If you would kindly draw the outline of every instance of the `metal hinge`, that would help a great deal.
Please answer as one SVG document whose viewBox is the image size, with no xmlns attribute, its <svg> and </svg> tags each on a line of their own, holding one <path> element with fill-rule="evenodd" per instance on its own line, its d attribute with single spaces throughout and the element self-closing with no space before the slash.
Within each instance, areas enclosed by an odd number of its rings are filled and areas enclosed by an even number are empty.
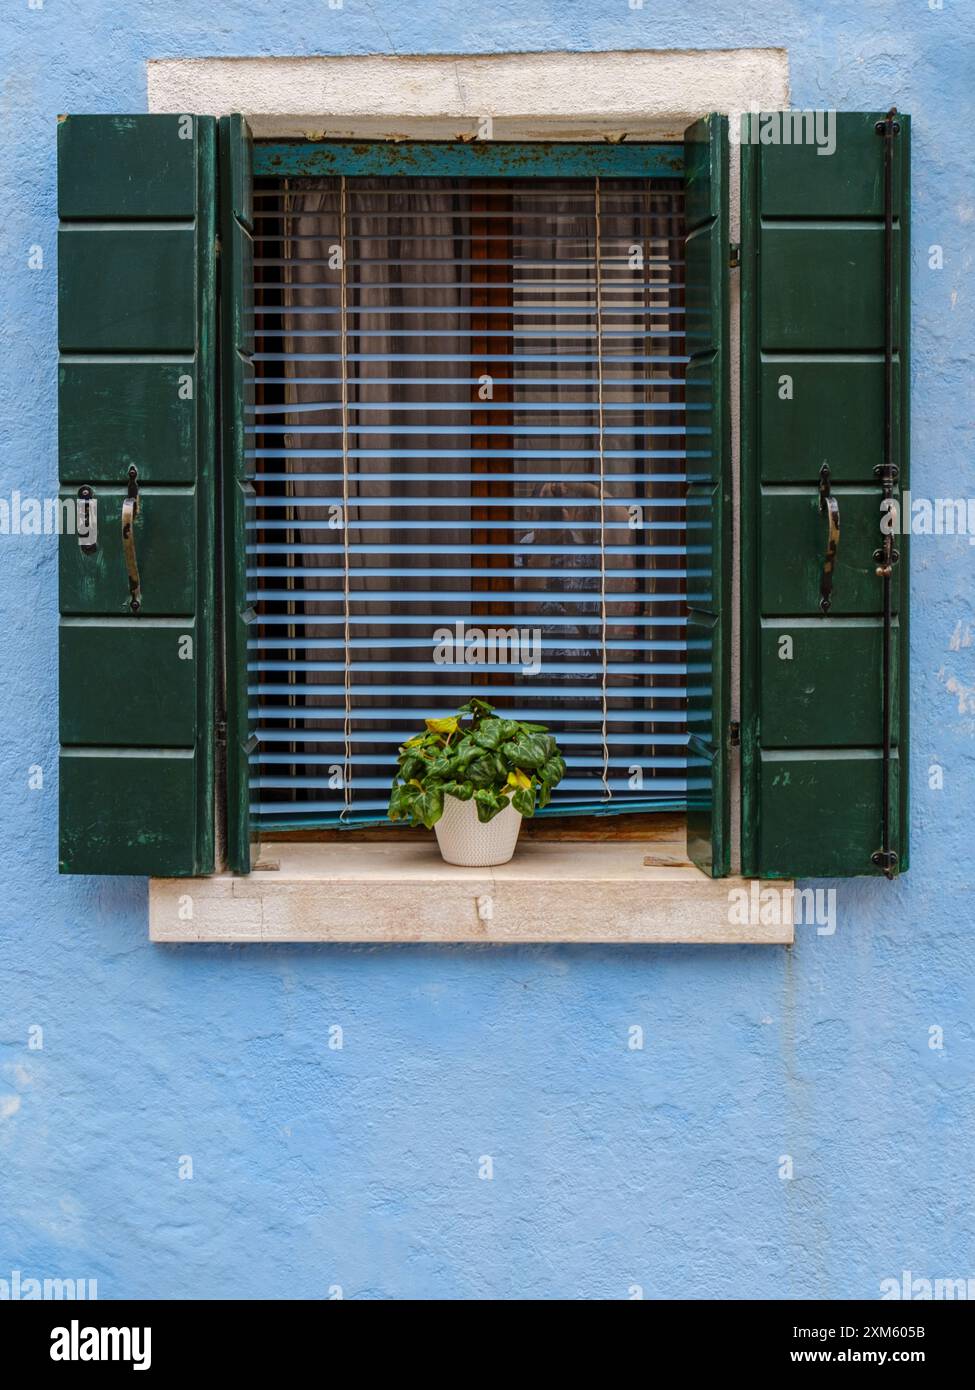
<svg viewBox="0 0 975 1390">
<path fill-rule="evenodd" d="M 892 879 L 897 875 L 898 865 L 898 856 L 896 852 L 889 849 L 882 848 L 874 852 L 871 856 L 871 863 L 882 871 L 887 879 Z"/>
<path fill-rule="evenodd" d="M 218 744 L 225 745 L 227 737 L 227 724 L 225 720 L 218 720 L 215 724 L 215 739 Z"/>
<path fill-rule="evenodd" d="M 730 746 L 735 747 L 740 746 L 740 725 L 739 721 L 731 721 L 729 727 L 729 736 Z"/>
<path fill-rule="evenodd" d="M 732 242 L 729 249 L 729 268 L 734 269 L 740 268 L 740 243 Z"/>
<path fill-rule="evenodd" d="M 215 237 L 215 253 L 218 258 L 222 252 L 222 242 L 219 235 Z"/>
</svg>

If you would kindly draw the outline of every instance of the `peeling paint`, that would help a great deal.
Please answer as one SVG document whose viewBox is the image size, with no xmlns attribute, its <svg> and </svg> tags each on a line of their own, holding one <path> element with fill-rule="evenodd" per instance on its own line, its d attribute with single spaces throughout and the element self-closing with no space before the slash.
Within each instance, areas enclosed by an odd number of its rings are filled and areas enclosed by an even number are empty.
<svg viewBox="0 0 975 1390">
<path fill-rule="evenodd" d="M 947 676 L 944 683 L 947 691 L 958 699 L 958 715 L 975 715 L 975 685 L 967 685 L 960 681 L 954 676 Z"/>
</svg>

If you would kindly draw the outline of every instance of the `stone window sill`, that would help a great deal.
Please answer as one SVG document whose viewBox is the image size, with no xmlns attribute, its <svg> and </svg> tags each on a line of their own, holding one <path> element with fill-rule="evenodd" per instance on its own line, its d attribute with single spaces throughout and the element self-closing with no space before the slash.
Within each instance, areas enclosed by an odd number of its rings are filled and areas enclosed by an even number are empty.
<svg viewBox="0 0 975 1390">
<path fill-rule="evenodd" d="M 683 858 L 682 852 L 653 838 L 620 841 L 524 840 L 510 863 L 492 869 L 465 869 L 444 864 L 433 841 L 398 838 L 361 844 L 278 842 L 262 846 L 255 871 L 244 877 L 220 874 L 203 879 L 150 879 L 150 939 L 157 942 L 486 943 L 602 943 L 791 944 L 792 882 L 775 883 L 780 910 L 763 913 L 779 920 L 762 924 L 753 910 L 742 923 L 743 890 L 756 900 L 752 882 L 738 878 L 711 880 Z"/>
</svg>

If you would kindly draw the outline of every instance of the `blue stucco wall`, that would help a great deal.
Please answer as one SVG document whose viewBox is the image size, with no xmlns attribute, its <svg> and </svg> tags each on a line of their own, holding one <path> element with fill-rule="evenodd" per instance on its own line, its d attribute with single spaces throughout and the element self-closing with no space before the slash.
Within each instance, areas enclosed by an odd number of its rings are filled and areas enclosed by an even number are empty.
<svg viewBox="0 0 975 1390">
<path fill-rule="evenodd" d="M 634 1284 L 651 1296 L 876 1296 L 886 1276 L 974 1276 L 975 895 L 972 875 L 975 726 L 975 552 L 964 538 L 915 539 L 913 587 L 913 869 L 902 882 L 840 884 L 834 936 L 800 927 L 795 949 L 155 948 L 147 943 L 145 881 L 59 879 L 56 870 L 56 541 L 0 536 L 0 698 L 3 756 L 0 784 L 0 1274 L 97 1278 L 100 1297 L 324 1296 L 337 1284 L 347 1297 L 626 1297 Z M 648 0 L 640 12 L 620 0 L 505 0 L 489 5 L 348 0 L 338 13 L 319 1 L 127 1 L 9 0 L 4 21 L 2 110 L 3 313 L 0 331 L 1 495 L 50 496 L 55 487 L 55 113 L 145 110 L 145 59 L 170 56 L 616 48 L 786 46 L 795 105 L 878 110 L 894 102 L 914 114 L 914 492 L 934 497 L 972 493 L 973 196 L 970 143 L 975 7 L 966 0 L 751 0 Z M 944 246 L 944 270 L 927 269 L 930 244 Z M 643 1051 L 627 1048 L 631 1024 L 646 1030 Z M 494 1180 L 479 1180 L 478 1159 L 494 1156 Z M 944 789 L 928 789 L 931 764 L 944 767 Z M 45 769 L 43 790 L 28 789 L 31 765 Z M 179 1180 L 180 1155 L 193 1157 L 193 1180 Z M 33 245 L 44 249 L 44 269 L 27 268 Z M 343 1050 L 328 1048 L 331 1026 L 344 1029 Z M 781 1156 L 792 1156 L 794 1177 L 780 1178 Z"/>
</svg>

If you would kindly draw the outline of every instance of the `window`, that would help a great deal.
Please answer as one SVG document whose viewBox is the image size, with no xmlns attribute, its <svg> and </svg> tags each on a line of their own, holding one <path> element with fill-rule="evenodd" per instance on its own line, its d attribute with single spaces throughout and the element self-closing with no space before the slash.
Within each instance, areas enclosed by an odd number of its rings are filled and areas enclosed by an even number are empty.
<svg viewBox="0 0 975 1390">
<path fill-rule="evenodd" d="M 60 127 L 61 478 L 65 491 L 98 509 L 98 545 L 62 537 L 62 865 L 67 871 L 195 874 L 212 869 L 214 810 L 225 816 L 231 865 L 245 871 L 255 830 L 371 822 L 382 817 L 394 748 L 422 716 L 476 694 L 554 727 L 571 763 L 552 814 L 686 808 L 689 855 L 714 876 L 729 869 L 731 597 L 729 386 L 727 121 L 705 118 L 678 145 L 254 144 L 238 118 L 212 121 L 209 117 L 65 118 Z M 876 506 L 891 478 L 883 446 L 886 419 L 906 483 L 907 120 L 891 138 L 873 116 L 844 115 L 831 159 L 802 144 L 743 145 L 741 603 L 742 852 L 748 874 L 884 872 L 877 846 L 906 863 L 904 555 L 889 579 L 890 611 L 875 576 Z M 820 606 L 827 521 L 842 513 L 830 608 Z M 862 672 L 859 702 L 848 693 L 850 671 Z"/>
<path fill-rule="evenodd" d="M 253 477 L 248 522 L 249 679 L 257 742 L 251 761 L 251 813 L 255 829 L 373 820 L 385 814 L 393 752 L 434 712 L 447 713 L 475 695 L 554 729 L 570 768 L 548 811 L 679 808 L 686 806 L 686 488 L 688 463 L 707 456 L 711 433 L 708 402 L 685 403 L 682 148 L 653 151 L 534 150 L 532 173 L 523 176 L 524 146 L 497 151 L 489 174 L 413 176 L 415 149 L 358 146 L 328 150 L 331 165 L 379 164 L 390 174 L 258 177 L 254 191 L 255 401 L 247 430 Z M 301 160 L 301 147 L 256 151 L 258 168 Z M 614 176 L 612 169 L 660 163 L 664 175 Z M 466 166 L 471 156 L 448 149 L 429 153 Z M 607 173 L 572 175 L 573 160 Z"/>
</svg>

